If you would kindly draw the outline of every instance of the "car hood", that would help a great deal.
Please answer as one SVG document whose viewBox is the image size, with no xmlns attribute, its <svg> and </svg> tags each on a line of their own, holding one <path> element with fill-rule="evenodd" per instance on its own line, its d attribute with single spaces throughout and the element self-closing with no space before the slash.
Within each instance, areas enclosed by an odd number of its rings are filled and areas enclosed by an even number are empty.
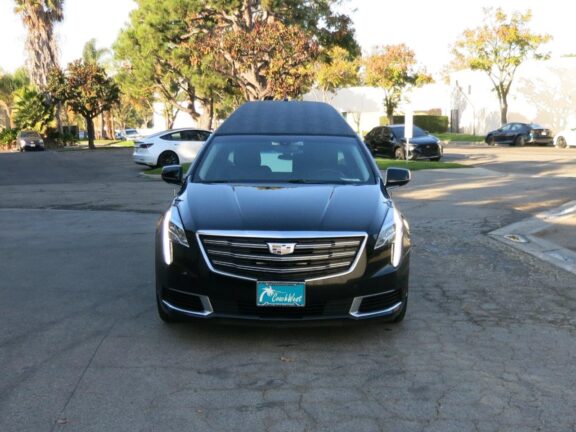
<svg viewBox="0 0 576 432">
<path fill-rule="evenodd" d="M 410 139 L 410 143 L 416 145 L 423 145 L 436 144 L 440 141 L 437 138 L 431 135 L 427 135 L 427 136 L 418 137 L 414 137 Z"/>
<path fill-rule="evenodd" d="M 372 234 L 378 232 L 390 203 L 378 185 L 308 185 L 268 186 L 190 183 L 181 197 L 178 206 L 185 228 L 190 231 L 207 230 L 309 231 L 360 231 Z"/>
</svg>

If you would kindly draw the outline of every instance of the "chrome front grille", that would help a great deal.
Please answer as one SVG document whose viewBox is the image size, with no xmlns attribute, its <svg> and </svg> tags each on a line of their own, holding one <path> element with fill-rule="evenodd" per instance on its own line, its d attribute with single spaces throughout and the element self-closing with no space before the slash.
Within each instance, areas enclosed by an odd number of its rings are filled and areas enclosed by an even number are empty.
<svg viewBox="0 0 576 432">
<path fill-rule="evenodd" d="M 209 233 L 198 233 L 198 238 L 206 259 L 214 272 L 247 279 L 260 280 L 307 280 L 328 277 L 349 272 L 353 269 L 361 253 L 366 240 L 366 235 L 362 233 L 334 233 L 328 237 L 317 234 L 312 238 L 309 234 L 301 233 L 292 237 L 283 237 L 268 236 L 264 233 L 257 236 L 248 235 L 244 236 L 220 234 L 213 234 Z M 289 254 L 279 255 L 271 253 L 268 243 L 294 244 L 293 252 Z"/>
</svg>

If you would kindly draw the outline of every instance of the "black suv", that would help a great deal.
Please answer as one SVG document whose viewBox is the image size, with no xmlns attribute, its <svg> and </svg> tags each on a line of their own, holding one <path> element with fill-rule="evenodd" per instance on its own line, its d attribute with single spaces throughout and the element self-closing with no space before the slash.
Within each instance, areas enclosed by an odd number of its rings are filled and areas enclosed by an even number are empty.
<svg viewBox="0 0 576 432">
<path fill-rule="evenodd" d="M 443 151 L 442 142 L 436 137 L 416 126 L 413 127 L 412 137 L 407 146 L 405 138 L 405 128 L 403 124 L 383 126 L 373 128 L 365 137 L 366 144 L 373 155 L 381 155 L 389 158 L 400 159 L 428 159 L 434 161 L 439 161 L 443 155 Z"/>
<path fill-rule="evenodd" d="M 225 318 L 292 321 L 333 319 L 358 320 L 378 317 L 391 321 L 403 320 L 407 307 L 410 241 L 408 224 L 391 201 L 387 188 L 405 184 L 411 179 L 409 170 L 389 169 L 383 177 L 366 147 L 337 111 L 326 103 L 265 101 L 247 103 L 234 112 L 209 139 L 185 175 L 180 166 L 164 167 L 162 178 L 181 187 L 172 205 L 158 223 L 156 238 L 156 293 L 159 316 L 167 323 L 188 318 L 206 319 Z"/>
</svg>

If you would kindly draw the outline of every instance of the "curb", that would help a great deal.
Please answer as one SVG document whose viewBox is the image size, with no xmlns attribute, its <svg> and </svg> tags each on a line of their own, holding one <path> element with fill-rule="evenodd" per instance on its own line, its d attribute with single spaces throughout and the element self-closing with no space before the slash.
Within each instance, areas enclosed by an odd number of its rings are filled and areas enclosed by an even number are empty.
<svg viewBox="0 0 576 432">
<path fill-rule="evenodd" d="M 551 210 L 543 212 L 522 221 L 507 226 L 488 233 L 489 236 L 516 249 L 552 264 L 569 272 L 576 275 L 576 252 L 552 242 L 536 236 L 536 234 L 554 225 L 559 219 L 572 214 L 576 215 L 576 201 L 570 201 L 561 206 Z"/>
<path fill-rule="evenodd" d="M 140 177 L 149 178 L 147 179 L 154 180 L 159 180 L 161 179 L 161 175 L 159 174 L 149 174 L 142 172 L 141 172 L 137 175 Z"/>
</svg>

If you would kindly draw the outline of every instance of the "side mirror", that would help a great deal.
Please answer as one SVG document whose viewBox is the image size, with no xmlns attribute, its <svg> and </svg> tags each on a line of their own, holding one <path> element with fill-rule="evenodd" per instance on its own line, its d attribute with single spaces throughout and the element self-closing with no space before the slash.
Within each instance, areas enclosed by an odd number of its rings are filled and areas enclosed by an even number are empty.
<svg viewBox="0 0 576 432">
<path fill-rule="evenodd" d="M 182 180 L 183 174 L 181 165 L 169 165 L 163 167 L 161 174 L 161 178 L 166 182 L 172 184 L 182 185 Z"/>
<path fill-rule="evenodd" d="M 388 168 L 386 171 L 385 183 L 385 187 L 388 188 L 393 187 L 397 187 L 405 185 L 411 180 L 411 174 L 410 170 L 401 168 Z"/>
</svg>

